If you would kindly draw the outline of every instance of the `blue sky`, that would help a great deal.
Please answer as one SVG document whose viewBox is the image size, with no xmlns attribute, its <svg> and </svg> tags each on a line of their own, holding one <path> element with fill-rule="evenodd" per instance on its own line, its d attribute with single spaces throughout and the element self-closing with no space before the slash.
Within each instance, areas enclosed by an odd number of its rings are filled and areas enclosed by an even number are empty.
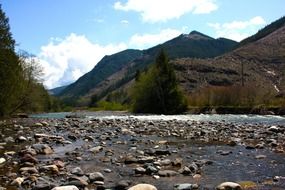
<svg viewBox="0 0 285 190">
<path fill-rule="evenodd" d="M 175 37 L 182 33 L 187 33 L 196 30 L 213 37 L 224 37 L 239 41 L 256 32 L 261 28 L 284 15 L 285 11 L 284 0 L 161 0 L 41 0 L 1 0 L 2 8 L 10 20 L 11 33 L 18 44 L 17 49 L 25 50 L 37 56 L 45 74 L 43 75 L 44 84 L 49 88 L 63 85 L 72 82 L 82 75 L 91 70 L 104 55 L 109 55 L 128 48 L 141 49 L 146 49 Z"/>
</svg>

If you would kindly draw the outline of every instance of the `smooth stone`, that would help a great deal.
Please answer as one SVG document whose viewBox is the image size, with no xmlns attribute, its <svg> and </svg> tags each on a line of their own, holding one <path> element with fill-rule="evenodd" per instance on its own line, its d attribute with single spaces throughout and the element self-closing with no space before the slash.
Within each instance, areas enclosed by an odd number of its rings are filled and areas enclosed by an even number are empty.
<svg viewBox="0 0 285 190">
<path fill-rule="evenodd" d="M 107 168 L 103 170 L 105 173 L 111 173 L 113 171 L 111 169 L 107 169 Z"/>
<path fill-rule="evenodd" d="M 18 170 L 21 172 L 27 172 L 32 174 L 33 173 L 38 173 L 38 170 L 34 167 L 23 167 Z"/>
<path fill-rule="evenodd" d="M 34 127 L 43 127 L 43 124 L 41 123 L 34 123 Z"/>
<path fill-rule="evenodd" d="M 76 186 L 72 185 L 68 185 L 70 186 L 65 186 L 55 187 L 51 190 L 79 190 Z"/>
<path fill-rule="evenodd" d="M 96 146 L 98 147 L 94 147 L 88 150 L 91 152 L 96 153 L 97 153 L 103 150 L 103 147 L 101 146 Z"/>
<path fill-rule="evenodd" d="M 195 173 L 195 171 L 193 172 L 186 166 L 185 166 L 179 170 L 179 174 L 180 173 L 184 175 L 188 175 L 194 173 Z"/>
<path fill-rule="evenodd" d="M 218 190 L 240 190 L 242 189 L 240 185 L 238 183 L 230 182 L 225 182 L 223 183 L 222 183 L 215 188 Z"/>
<path fill-rule="evenodd" d="M 131 187 L 127 190 L 156 190 L 158 189 L 154 186 L 149 184 L 138 184 L 136 185 Z"/>
<path fill-rule="evenodd" d="M 135 168 L 134 172 L 135 170 L 135 174 L 145 174 L 146 173 L 146 169 L 142 167 L 139 167 Z"/>
<path fill-rule="evenodd" d="M 49 171 L 53 173 L 59 173 L 59 170 L 57 166 L 55 165 L 49 165 L 41 167 L 41 169 L 46 170 L 44 171 Z"/>
<path fill-rule="evenodd" d="M 164 177 L 169 177 L 178 175 L 179 174 L 175 171 L 169 170 L 160 170 L 158 173 L 159 176 Z"/>
<path fill-rule="evenodd" d="M 6 162 L 6 159 L 4 158 L 0 158 L 0 164 L 4 164 L 2 163 Z"/>
<path fill-rule="evenodd" d="M 104 186 L 104 181 L 94 181 L 93 184 L 102 186 L 103 184 Z"/>
<path fill-rule="evenodd" d="M 264 155 L 258 155 L 254 157 L 257 159 L 264 159 L 268 156 Z"/>
<path fill-rule="evenodd" d="M 23 142 L 27 141 L 27 138 L 23 136 L 18 136 L 20 137 L 17 137 L 15 141 L 18 142 Z"/>
<path fill-rule="evenodd" d="M 64 185 L 74 185 L 78 187 L 85 187 L 89 185 L 87 181 L 88 179 L 88 178 L 84 176 L 82 177 L 77 177 L 73 176 L 69 178 L 68 177 L 68 182 Z"/>
<path fill-rule="evenodd" d="M 24 179 L 25 178 L 19 177 L 15 179 L 11 182 L 12 187 L 13 186 L 19 186 L 23 183 Z"/>
<path fill-rule="evenodd" d="M 174 190 L 194 190 L 198 189 L 198 185 L 196 184 L 185 183 L 183 184 L 178 184 L 174 185 Z"/>
<path fill-rule="evenodd" d="M 131 183 L 131 181 L 127 180 L 122 180 L 118 182 L 116 186 L 116 189 L 121 190 L 125 190 Z"/>
<path fill-rule="evenodd" d="M 79 167 L 76 167 L 71 170 L 71 174 L 78 175 L 79 176 L 83 176 L 84 174 L 83 170 Z"/>
<path fill-rule="evenodd" d="M 90 182 L 99 181 L 104 181 L 105 179 L 104 175 L 102 173 L 98 172 L 93 172 L 95 173 L 91 173 L 90 172 L 89 177 Z"/>
<path fill-rule="evenodd" d="M 171 164 L 171 160 L 169 159 L 165 159 L 161 161 L 160 160 L 160 165 L 165 166 L 170 165 Z"/>
</svg>

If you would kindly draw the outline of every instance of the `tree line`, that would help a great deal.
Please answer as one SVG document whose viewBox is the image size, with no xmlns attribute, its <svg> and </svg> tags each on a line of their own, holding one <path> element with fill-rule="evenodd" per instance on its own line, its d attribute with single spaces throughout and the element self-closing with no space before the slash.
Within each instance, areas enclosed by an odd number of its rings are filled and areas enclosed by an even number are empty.
<svg viewBox="0 0 285 190">
<path fill-rule="evenodd" d="M 9 20 L 6 16 L 0 4 L 0 117 L 7 116 L 11 115 L 18 112 L 40 112 L 60 109 L 60 103 L 54 98 L 49 95 L 47 91 L 44 87 L 40 78 L 42 71 L 37 61 L 36 57 L 32 56 L 27 53 L 22 51 L 17 53 L 15 50 L 16 43 L 12 36 L 12 34 L 10 31 Z"/>
</svg>

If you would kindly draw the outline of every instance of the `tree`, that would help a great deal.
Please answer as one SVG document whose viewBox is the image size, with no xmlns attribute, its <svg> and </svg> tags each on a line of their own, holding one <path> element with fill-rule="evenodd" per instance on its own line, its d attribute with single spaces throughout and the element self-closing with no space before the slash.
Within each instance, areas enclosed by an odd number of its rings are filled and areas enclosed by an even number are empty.
<svg viewBox="0 0 285 190">
<path fill-rule="evenodd" d="M 2 9 L 0 4 L 0 90 L 1 88 L 0 95 L 0 116 L 7 115 L 14 107 L 19 95 L 21 92 L 20 84 L 23 79 L 21 75 L 22 71 L 21 65 L 20 65 L 18 57 L 14 50 L 15 46 L 15 42 L 10 31 L 9 21 Z"/>
<path fill-rule="evenodd" d="M 0 117 L 12 114 L 17 111 L 27 111 L 31 112 L 40 111 L 47 111 L 54 106 L 58 107 L 58 103 L 50 97 L 46 90 L 41 83 L 39 77 L 41 74 L 41 70 L 37 61 L 36 62 L 36 58 L 26 53 L 21 53 L 19 56 L 15 51 L 15 41 L 12 37 L 10 30 L 9 21 L 5 14 L 2 10 L 0 4 Z"/>
<path fill-rule="evenodd" d="M 133 107 L 133 111 L 139 113 L 144 113 L 167 114 L 175 114 L 184 112 L 187 108 L 187 104 L 186 100 L 178 86 L 177 81 L 174 70 L 170 64 L 165 52 L 161 50 L 156 59 L 155 63 L 146 73 L 142 73 L 139 78 L 136 82 L 134 86 L 132 91 Z"/>
</svg>

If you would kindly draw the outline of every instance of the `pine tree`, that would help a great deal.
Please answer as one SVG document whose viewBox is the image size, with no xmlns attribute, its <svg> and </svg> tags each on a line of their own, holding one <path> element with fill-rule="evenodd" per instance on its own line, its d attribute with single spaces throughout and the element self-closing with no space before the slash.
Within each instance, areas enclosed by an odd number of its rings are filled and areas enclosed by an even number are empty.
<svg viewBox="0 0 285 190">
<path fill-rule="evenodd" d="M 132 93 L 133 103 L 133 112 L 144 113 L 167 114 L 175 114 L 183 112 L 187 110 L 187 104 L 185 98 L 182 93 L 177 84 L 177 81 L 174 70 L 170 64 L 165 52 L 162 49 L 157 57 L 154 65 L 145 73 L 141 75 L 134 86 Z"/>
</svg>

